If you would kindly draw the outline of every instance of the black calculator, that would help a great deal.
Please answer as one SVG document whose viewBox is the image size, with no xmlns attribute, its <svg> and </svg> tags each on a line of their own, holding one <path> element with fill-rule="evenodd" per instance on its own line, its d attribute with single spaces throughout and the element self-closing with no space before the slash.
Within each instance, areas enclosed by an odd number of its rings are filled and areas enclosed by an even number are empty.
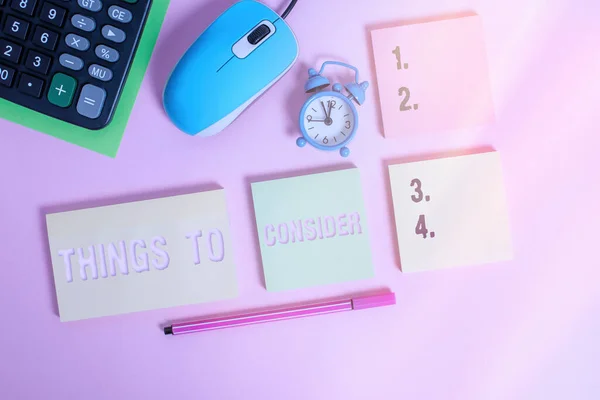
<svg viewBox="0 0 600 400">
<path fill-rule="evenodd" d="M 0 97 L 35 111 L 87 129 L 98 130 L 108 125 L 112 118 L 134 57 L 151 5 L 151 0 L 0 0 Z"/>
</svg>

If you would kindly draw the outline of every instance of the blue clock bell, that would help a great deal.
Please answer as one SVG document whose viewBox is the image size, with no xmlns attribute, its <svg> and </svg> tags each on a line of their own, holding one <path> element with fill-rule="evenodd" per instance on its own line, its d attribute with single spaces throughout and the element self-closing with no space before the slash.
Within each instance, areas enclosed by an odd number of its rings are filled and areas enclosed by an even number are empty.
<svg viewBox="0 0 600 400">
<path fill-rule="evenodd" d="M 366 93 L 369 83 L 365 81 L 359 84 L 359 72 L 357 68 L 345 63 L 333 61 L 326 61 L 318 72 L 314 69 L 309 69 L 309 79 L 305 85 L 305 93 L 315 93 L 306 101 L 301 110 L 299 120 L 302 137 L 298 138 L 296 142 L 299 147 L 303 147 L 308 143 L 318 149 L 328 151 L 339 150 L 342 157 L 346 157 L 351 153 L 347 146 L 355 136 L 358 126 L 358 116 L 354 102 L 361 106 L 365 101 Z M 355 72 L 355 81 L 346 85 L 347 95 L 342 94 L 343 86 L 338 83 L 334 84 L 331 91 L 324 90 L 330 85 L 330 81 L 322 75 L 327 65 L 336 65 L 348 68 Z"/>
</svg>

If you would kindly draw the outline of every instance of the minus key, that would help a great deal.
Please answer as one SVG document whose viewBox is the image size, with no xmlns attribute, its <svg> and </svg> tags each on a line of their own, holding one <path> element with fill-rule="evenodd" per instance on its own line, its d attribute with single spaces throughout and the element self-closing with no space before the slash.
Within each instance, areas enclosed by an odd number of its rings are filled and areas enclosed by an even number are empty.
<svg viewBox="0 0 600 400">
<path fill-rule="evenodd" d="M 72 70 L 77 71 L 81 70 L 83 68 L 84 64 L 83 60 L 78 57 L 65 53 L 60 56 L 59 60 L 60 64 L 64 67 Z"/>
</svg>

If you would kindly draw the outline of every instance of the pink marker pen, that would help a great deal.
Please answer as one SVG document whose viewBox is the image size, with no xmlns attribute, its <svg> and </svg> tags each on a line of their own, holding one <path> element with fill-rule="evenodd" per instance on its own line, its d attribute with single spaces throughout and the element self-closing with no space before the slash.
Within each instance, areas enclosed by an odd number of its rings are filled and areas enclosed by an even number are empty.
<svg viewBox="0 0 600 400">
<path fill-rule="evenodd" d="M 377 295 L 365 296 L 335 301 L 331 301 L 313 304 L 245 314 L 237 315 L 226 317 L 205 319 L 191 322 L 173 324 L 164 328 L 165 335 L 178 335 L 204 331 L 256 324 L 318 315 L 349 311 L 392 305 L 396 304 L 395 293 L 386 293 Z"/>
</svg>

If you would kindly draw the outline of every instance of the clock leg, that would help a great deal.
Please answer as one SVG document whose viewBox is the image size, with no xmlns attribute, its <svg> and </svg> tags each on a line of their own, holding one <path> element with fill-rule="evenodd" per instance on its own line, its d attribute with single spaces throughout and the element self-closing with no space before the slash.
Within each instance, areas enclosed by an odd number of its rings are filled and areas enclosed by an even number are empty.
<svg viewBox="0 0 600 400">
<path fill-rule="evenodd" d="M 343 157 L 348 157 L 350 153 L 350 150 L 346 147 L 342 147 L 340 150 L 340 155 Z"/>
<path fill-rule="evenodd" d="M 301 137 L 297 139 L 296 143 L 298 147 L 303 147 L 305 146 L 307 142 L 305 138 Z"/>
</svg>

